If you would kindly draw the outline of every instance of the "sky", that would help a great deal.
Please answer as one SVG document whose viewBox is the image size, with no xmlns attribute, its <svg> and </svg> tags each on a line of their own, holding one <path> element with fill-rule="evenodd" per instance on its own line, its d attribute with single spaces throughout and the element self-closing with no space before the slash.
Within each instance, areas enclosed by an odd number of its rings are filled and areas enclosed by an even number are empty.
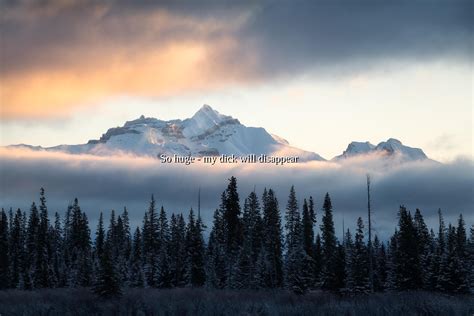
<svg viewBox="0 0 474 316">
<path fill-rule="evenodd" d="M 246 125 L 261 127 L 288 140 L 294 146 L 316 152 L 328 159 L 341 153 L 350 141 L 370 141 L 376 144 L 393 136 L 410 146 L 423 148 L 431 158 L 447 162 L 462 156 L 473 157 L 472 108 L 473 75 L 472 68 L 472 2 L 468 1 L 324 1 L 179 1 L 112 1 L 102 4 L 92 1 L 55 0 L 38 2 L 27 1 L 2 1 L 3 12 L 0 18 L 1 46 L 0 145 L 23 143 L 46 146 L 82 143 L 97 138 L 108 129 L 142 115 L 168 119 L 189 117 L 205 103 L 223 113 L 234 116 Z"/>
<path fill-rule="evenodd" d="M 263 127 L 299 148 L 315 152 L 328 159 L 340 154 L 351 141 L 369 141 L 375 144 L 394 137 L 409 146 L 422 148 L 429 157 L 444 164 L 417 163 L 390 170 L 374 169 L 374 204 L 378 212 L 376 228 L 385 234 L 392 232 L 398 206 L 405 203 L 411 209 L 421 207 L 430 223 L 435 223 L 437 209 L 442 208 L 453 223 L 461 212 L 472 223 L 474 187 L 473 148 L 473 2 L 461 0 L 445 1 L 305 0 L 219 1 L 215 0 L 183 1 L 114 0 L 105 2 L 86 0 L 0 0 L 0 145 L 21 143 L 46 146 L 83 143 L 100 137 L 106 130 L 143 115 L 167 120 L 190 117 L 205 103 L 222 113 L 231 115 L 247 126 Z M 104 158 L 46 153 L 31 153 L 1 148 L 0 153 L 0 206 L 28 208 L 41 186 L 46 186 L 52 210 L 62 210 L 77 195 L 94 222 L 100 210 L 119 209 L 125 205 L 131 208 L 132 221 L 140 222 L 152 192 L 167 209 L 184 211 L 194 204 L 196 187 L 203 186 L 204 217 L 209 220 L 230 175 L 237 173 L 243 197 L 256 185 L 260 191 L 271 184 L 277 192 L 283 205 L 291 184 L 295 184 L 299 199 L 312 195 L 321 202 L 326 191 L 334 194 L 337 223 L 344 217 L 353 224 L 365 207 L 365 168 L 357 161 L 337 167 L 332 164 L 302 164 L 293 168 L 227 169 L 159 169 L 154 161 L 127 157 Z"/>
</svg>

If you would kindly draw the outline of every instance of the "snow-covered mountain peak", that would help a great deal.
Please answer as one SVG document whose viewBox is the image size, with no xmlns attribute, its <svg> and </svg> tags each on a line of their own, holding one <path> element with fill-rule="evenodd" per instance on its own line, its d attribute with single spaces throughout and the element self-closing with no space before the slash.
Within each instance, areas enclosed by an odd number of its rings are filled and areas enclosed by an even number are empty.
<svg viewBox="0 0 474 316">
<path fill-rule="evenodd" d="M 263 127 L 247 127 L 231 116 L 221 114 L 205 103 L 191 118 L 183 120 L 178 119 L 166 121 L 142 115 L 136 119 L 126 122 L 123 126 L 110 128 L 98 139 L 92 140 L 85 144 L 73 145 L 62 145 L 46 148 L 23 145 L 18 147 L 25 147 L 35 150 L 57 151 L 75 154 L 90 154 L 104 156 L 124 153 L 139 156 L 149 156 L 156 157 L 162 154 L 171 155 L 183 155 L 206 156 L 223 154 L 241 156 L 251 154 L 263 154 L 270 155 L 275 154 L 300 156 L 300 161 L 315 160 L 325 160 L 315 153 L 302 150 L 291 146 L 283 139 L 267 132 Z"/>
<path fill-rule="evenodd" d="M 208 134 L 222 126 L 232 124 L 241 124 L 238 120 L 233 118 L 233 117 L 221 114 L 210 106 L 205 103 L 191 118 L 183 121 L 183 134 L 187 137 L 198 137 L 205 134 Z"/>
<path fill-rule="evenodd" d="M 394 138 L 390 138 L 386 141 L 381 142 L 376 146 L 375 146 L 369 142 L 351 142 L 348 146 L 346 150 L 340 155 L 333 158 L 333 160 L 337 160 L 354 157 L 365 154 L 376 154 L 380 155 L 384 157 L 395 157 L 403 161 L 423 160 L 428 158 L 421 149 L 417 148 L 413 148 L 408 146 L 403 145 L 402 142 Z"/>
</svg>

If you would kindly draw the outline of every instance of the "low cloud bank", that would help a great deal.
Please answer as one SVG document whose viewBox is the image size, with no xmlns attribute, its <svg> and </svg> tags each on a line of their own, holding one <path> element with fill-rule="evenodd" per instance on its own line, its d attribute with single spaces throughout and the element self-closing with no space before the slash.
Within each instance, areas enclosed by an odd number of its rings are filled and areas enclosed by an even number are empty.
<svg viewBox="0 0 474 316">
<path fill-rule="evenodd" d="M 342 236 L 342 218 L 346 227 L 354 228 L 357 216 L 366 217 L 366 174 L 369 169 L 372 179 L 372 199 L 375 231 L 383 238 L 394 231 L 398 206 L 404 204 L 410 209 L 420 208 L 430 226 L 436 225 L 436 213 L 438 208 L 442 208 L 447 221 L 454 222 L 459 214 L 463 214 L 468 225 L 474 224 L 474 164 L 472 160 L 460 159 L 448 164 L 425 162 L 408 163 L 388 168 L 373 158 L 362 163 L 363 159 L 350 160 L 340 164 L 329 162 L 313 162 L 282 166 L 262 164 L 248 165 L 241 164 L 212 166 L 199 164 L 189 166 L 172 164 L 164 165 L 155 159 L 126 156 L 102 157 L 22 150 L 0 149 L 0 206 L 4 208 L 20 208 L 27 211 L 33 200 L 37 200 L 40 186 L 46 189 L 50 212 L 60 211 L 61 215 L 73 198 L 78 197 L 81 205 L 94 226 L 100 211 L 107 213 L 112 209 L 119 211 L 125 206 L 129 209 L 133 225 L 140 224 L 152 193 L 160 204 L 169 212 L 188 212 L 190 207 L 197 209 L 197 189 L 201 187 L 201 210 L 204 220 L 210 225 L 213 211 L 219 204 L 220 193 L 225 189 L 229 176 L 237 176 L 242 206 L 245 197 L 255 188 L 260 196 L 265 186 L 275 189 L 279 198 L 280 208 L 283 213 L 290 187 L 294 184 L 300 202 L 311 195 L 315 198 L 318 209 L 318 223 L 321 219 L 320 210 L 324 193 L 329 192 L 333 200 L 335 221 L 339 236 Z"/>
</svg>

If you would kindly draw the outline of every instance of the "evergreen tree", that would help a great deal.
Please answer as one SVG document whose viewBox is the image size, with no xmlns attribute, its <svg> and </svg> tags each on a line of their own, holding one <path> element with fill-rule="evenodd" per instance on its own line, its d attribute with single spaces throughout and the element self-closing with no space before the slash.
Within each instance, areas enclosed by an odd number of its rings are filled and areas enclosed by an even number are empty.
<svg viewBox="0 0 474 316">
<path fill-rule="evenodd" d="M 150 287 L 154 287 L 158 286 L 156 277 L 158 268 L 158 254 L 159 246 L 158 242 L 159 238 L 158 225 L 158 221 L 156 213 L 155 202 L 153 195 L 152 195 L 150 203 L 148 210 L 145 214 L 143 226 L 143 257 L 144 271 L 146 284 Z"/>
<path fill-rule="evenodd" d="M 322 258 L 322 247 L 321 240 L 319 232 L 316 236 L 315 241 L 314 252 L 313 250 L 314 258 L 314 283 L 315 287 L 320 287 L 321 285 L 321 281 L 322 263 L 323 265 Z"/>
<path fill-rule="evenodd" d="M 429 282 L 429 276 L 428 269 L 423 269 L 422 267 L 429 267 L 432 258 L 431 251 L 431 239 L 429 231 L 425 223 L 422 215 L 420 210 L 417 208 L 414 217 L 414 224 L 418 249 L 417 249 L 419 256 L 420 265 L 421 280 L 422 282 L 421 287 L 426 289 Z"/>
<path fill-rule="evenodd" d="M 106 248 L 104 252 L 99 259 L 99 269 L 97 279 L 93 289 L 96 294 L 101 297 L 106 298 L 116 297 L 122 294 L 121 290 L 119 277 L 115 270 L 112 260 L 111 255 L 111 248 Z"/>
<path fill-rule="evenodd" d="M 206 280 L 205 267 L 205 260 L 204 255 L 205 249 L 204 240 L 202 234 L 203 229 L 203 225 L 200 217 L 195 220 L 193 210 L 191 209 L 189 214 L 188 225 L 186 231 L 186 246 L 188 258 L 187 275 L 188 273 L 188 284 L 193 287 L 199 287 L 203 286 Z"/>
<path fill-rule="evenodd" d="M 8 287 L 9 283 L 9 267 L 10 263 L 8 241 L 9 230 L 8 219 L 7 215 L 2 207 L 0 214 L 0 289 L 4 289 Z"/>
<path fill-rule="evenodd" d="M 20 209 L 17 209 L 14 216 L 12 215 L 13 219 L 10 227 L 9 244 L 9 283 L 10 287 L 15 288 L 20 288 L 20 281 L 22 277 L 23 268 L 25 251 L 25 232 L 23 228 L 23 223 L 24 221 L 22 213 Z"/>
<path fill-rule="evenodd" d="M 313 227 L 315 222 L 314 213 L 314 208 L 312 199 L 310 196 L 310 206 L 309 208 L 306 199 L 304 200 L 302 217 L 304 248 L 307 254 L 308 255 L 314 258 L 313 249 L 314 251 L 314 231 Z"/>
<path fill-rule="evenodd" d="M 337 244 L 332 213 L 332 205 L 330 197 L 328 193 L 326 193 L 323 206 L 323 214 L 321 227 L 322 255 L 322 263 L 323 263 L 321 276 L 322 278 L 322 288 L 329 290 L 337 290 L 338 285 L 336 269 L 337 251 Z"/>
<path fill-rule="evenodd" d="M 260 207 L 257 196 L 255 192 L 251 192 L 245 201 L 242 221 L 243 237 L 243 245 L 239 257 L 239 261 L 237 281 L 239 288 L 255 288 L 259 287 L 258 282 L 256 279 L 257 275 L 257 261 L 260 253 L 262 242 L 261 240 L 262 236 L 262 221 L 260 213 Z"/>
<path fill-rule="evenodd" d="M 240 215 L 241 212 L 239 195 L 237 191 L 237 182 L 236 178 L 232 176 L 229 180 L 229 183 L 222 197 L 223 197 L 222 204 L 224 208 L 223 216 L 224 220 L 224 225 L 226 233 L 226 259 L 227 281 L 227 286 L 233 288 L 237 287 L 238 256 L 241 250 L 243 237 L 242 230 L 242 225 Z"/>
<path fill-rule="evenodd" d="M 156 279 L 157 283 L 157 287 L 162 288 L 170 288 L 172 283 L 172 275 L 170 263 L 170 252 L 169 248 L 170 236 L 170 232 L 166 213 L 162 205 L 158 220 L 158 255 L 157 274 Z"/>
<path fill-rule="evenodd" d="M 398 246 L 396 254 L 397 258 L 397 288 L 401 290 L 420 289 L 422 284 L 420 262 L 418 247 L 416 230 L 411 215 L 404 206 L 401 206 L 399 213 L 399 231 L 397 244 Z"/>
<path fill-rule="evenodd" d="M 209 287 L 221 289 L 225 288 L 227 283 L 226 260 L 226 255 L 225 248 L 226 250 L 225 231 L 223 213 L 223 207 L 222 207 L 214 212 L 214 216 L 212 229 L 210 233 L 207 250 L 207 282 Z"/>
<path fill-rule="evenodd" d="M 295 193 L 293 185 L 290 190 L 285 216 L 286 222 L 285 226 L 286 230 L 286 244 L 287 248 L 286 259 L 286 282 L 288 289 L 297 294 L 304 294 L 311 284 L 312 261 L 310 256 L 306 253 L 304 248 L 303 229 Z M 307 206 L 306 207 L 306 213 L 308 213 Z"/>
<path fill-rule="evenodd" d="M 104 254 L 105 249 L 105 236 L 106 236 L 104 228 L 103 219 L 103 214 L 104 213 L 100 212 L 99 219 L 97 227 L 95 234 L 96 235 L 95 240 L 93 257 L 94 267 L 94 271 L 97 275 L 100 269 L 101 258 Z"/>
<path fill-rule="evenodd" d="M 350 267 L 349 271 L 352 283 L 350 286 L 349 290 L 354 293 L 369 293 L 369 272 L 368 270 L 369 260 L 367 247 L 364 242 L 364 234 L 363 230 L 364 226 L 363 223 L 362 218 L 359 217 L 357 221 L 357 228 L 353 248 L 350 254 Z"/>
<path fill-rule="evenodd" d="M 38 211 L 35 203 L 33 201 L 30 211 L 26 233 L 26 250 L 22 274 L 22 289 L 32 289 L 34 286 L 33 281 L 36 279 L 34 273 L 36 270 L 36 266 L 38 255 L 38 248 L 37 248 L 40 225 L 40 220 Z"/>
<path fill-rule="evenodd" d="M 187 258 L 186 253 L 186 233 L 185 235 L 186 227 L 185 222 L 182 214 L 177 214 L 179 215 L 172 214 L 171 219 L 171 224 L 170 228 L 171 232 L 170 248 L 170 252 L 171 272 L 173 276 L 172 281 L 172 287 L 183 287 L 186 283 L 186 265 L 185 263 Z"/>
<path fill-rule="evenodd" d="M 144 278 L 143 267 L 142 242 L 141 232 L 139 227 L 137 227 L 134 234 L 133 240 L 131 260 L 130 269 L 130 285 L 133 287 L 143 287 L 145 282 Z"/>
<path fill-rule="evenodd" d="M 263 205 L 263 228 L 264 237 L 263 248 L 265 260 L 265 270 L 260 272 L 263 277 L 264 283 L 269 288 L 278 288 L 283 286 L 283 264 L 282 253 L 283 249 L 282 240 L 282 231 L 280 214 L 278 204 L 278 202 L 272 189 L 267 190 L 265 189 L 262 197 Z"/>
<path fill-rule="evenodd" d="M 55 217 L 54 226 L 52 229 L 50 234 L 51 238 L 52 258 L 52 262 L 54 273 L 56 277 L 54 287 L 61 287 L 65 286 L 64 281 L 65 268 L 64 255 L 64 249 L 63 230 L 61 226 L 61 219 L 59 214 L 55 211 Z"/>
<path fill-rule="evenodd" d="M 35 245 L 36 256 L 36 260 L 34 264 L 34 283 L 35 287 L 40 288 L 45 288 L 50 287 L 52 281 L 51 278 L 50 271 L 51 271 L 50 266 L 49 251 L 50 247 L 49 243 L 50 239 L 49 232 L 49 224 L 48 213 L 46 203 L 45 193 L 43 188 L 40 189 L 39 224 L 37 234 L 36 247 Z"/>
<path fill-rule="evenodd" d="M 375 235 L 374 242 L 374 289 L 376 292 L 380 292 L 384 291 L 387 279 L 387 262 L 385 246 L 383 243 L 381 243 L 377 235 Z"/>
</svg>

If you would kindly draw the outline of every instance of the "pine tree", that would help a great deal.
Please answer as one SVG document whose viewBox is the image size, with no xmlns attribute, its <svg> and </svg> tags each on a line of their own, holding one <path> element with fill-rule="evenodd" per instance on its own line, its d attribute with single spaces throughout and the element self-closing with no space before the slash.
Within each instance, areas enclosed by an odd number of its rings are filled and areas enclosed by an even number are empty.
<svg viewBox="0 0 474 316">
<path fill-rule="evenodd" d="M 380 292 L 384 291 L 387 279 L 387 260 L 385 247 L 384 243 L 381 243 L 377 235 L 375 235 L 374 242 L 374 289 L 376 292 Z"/>
<path fill-rule="evenodd" d="M 350 267 L 349 271 L 352 283 L 349 290 L 354 293 L 369 293 L 369 272 L 368 270 L 369 260 L 367 248 L 363 240 L 364 236 L 363 227 L 364 229 L 362 218 L 359 217 L 357 221 L 357 227 L 354 244 L 352 250 L 350 254 Z"/>
<path fill-rule="evenodd" d="M 315 222 L 314 213 L 314 208 L 312 200 L 310 196 L 310 206 L 309 208 L 306 199 L 304 200 L 303 207 L 302 222 L 303 228 L 304 244 L 304 248 L 308 256 L 314 257 L 313 251 L 314 247 L 314 231 L 313 227 Z M 310 209 L 313 208 L 313 210 Z"/>
<path fill-rule="evenodd" d="M 414 217 L 414 224 L 419 257 L 420 263 L 421 281 L 420 287 L 424 288 L 426 289 L 429 282 L 429 278 L 428 269 L 423 269 L 422 267 L 428 267 L 432 258 L 430 250 L 431 246 L 431 238 L 427 227 L 425 223 L 422 215 L 420 210 L 417 208 Z"/>
<path fill-rule="evenodd" d="M 51 242 L 52 254 L 51 258 L 55 276 L 55 282 L 54 287 L 62 287 L 66 285 L 63 283 L 65 271 L 64 253 L 64 249 L 63 230 L 61 226 L 61 219 L 59 214 L 55 211 L 55 217 L 54 226 L 51 230 L 50 237 L 51 235 Z"/>
<path fill-rule="evenodd" d="M 115 270 L 112 260 L 111 255 L 111 249 L 107 247 L 102 255 L 99 259 L 99 269 L 97 278 L 96 282 L 94 286 L 94 292 L 99 296 L 105 298 L 117 297 L 122 294 L 121 290 L 119 277 Z"/>
<path fill-rule="evenodd" d="M 467 258 L 468 270 L 470 272 L 469 277 L 468 275 L 470 286 L 470 292 L 474 294 L 474 225 L 471 225 L 470 230 L 470 236 L 467 245 L 467 252 L 468 260 Z"/>
<path fill-rule="evenodd" d="M 157 287 L 162 288 L 170 288 L 172 283 L 172 275 L 170 263 L 170 251 L 169 247 L 170 237 L 170 232 L 166 213 L 162 205 L 158 220 L 158 255 L 157 274 L 156 279 L 157 283 Z"/>
<path fill-rule="evenodd" d="M 33 281 L 35 278 L 34 273 L 36 269 L 36 266 L 38 254 L 38 250 L 37 245 L 39 232 L 40 220 L 38 211 L 35 203 L 33 201 L 30 211 L 26 233 L 26 251 L 24 259 L 24 263 L 22 277 L 23 289 L 32 289 L 34 286 Z"/>
<path fill-rule="evenodd" d="M 328 193 L 326 193 L 323 206 L 323 214 L 321 227 L 322 239 L 322 260 L 323 264 L 322 269 L 322 288 L 330 290 L 337 290 L 338 286 L 338 283 L 336 271 L 337 249 L 337 244 L 332 213 L 332 205 L 330 197 Z"/>
<path fill-rule="evenodd" d="M 155 202 L 153 195 L 152 195 L 150 203 L 148 210 L 145 214 L 143 226 L 143 259 L 145 279 L 147 286 L 152 287 L 158 286 L 156 277 L 158 268 L 158 253 L 159 247 L 158 242 L 159 238 L 158 225 L 158 221 L 156 213 Z"/>
<path fill-rule="evenodd" d="M 242 246 L 243 235 L 242 232 L 242 225 L 240 215 L 241 212 L 239 195 L 237 189 L 237 182 L 236 178 L 232 176 L 229 180 L 229 183 L 225 192 L 222 196 L 223 198 L 222 203 L 224 212 L 223 213 L 225 232 L 226 230 L 226 259 L 227 281 L 227 286 L 233 288 L 237 287 L 237 284 L 238 256 Z"/>
<path fill-rule="evenodd" d="M 12 215 L 13 219 L 10 227 L 9 246 L 9 257 L 10 261 L 9 270 L 9 281 L 10 287 L 15 288 L 20 288 L 20 282 L 23 269 L 25 249 L 25 232 L 23 228 L 23 222 L 24 222 L 22 213 L 20 209 L 17 209 L 14 216 Z"/>
<path fill-rule="evenodd" d="M 9 229 L 8 222 L 8 218 L 3 208 L 2 207 L 0 214 L 0 289 L 4 289 L 8 287 L 9 283 L 9 267 L 10 263 L 8 241 Z"/>
<path fill-rule="evenodd" d="M 267 190 L 265 189 L 262 197 L 263 205 L 263 224 L 264 240 L 263 247 L 266 265 L 265 270 L 259 273 L 264 276 L 264 283 L 270 288 L 278 288 L 283 286 L 283 264 L 282 253 L 283 249 L 282 240 L 282 231 L 280 214 L 278 204 L 278 202 L 272 189 Z"/>
<path fill-rule="evenodd" d="M 322 263 L 323 265 L 322 258 L 322 247 L 321 240 L 319 232 L 316 236 L 315 240 L 315 244 L 313 253 L 314 255 L 314 284 L 316 288 L 321 287 L 321 281 Z"/>
<path fill-rule="evenodd" d="M 95 234 L 95 240 L 93 257 L 94 267 L 94 271 L 96 275 L 98 275 L 100 268 L 101 261 L 100 261 L 102 256 L 104 255 L 105 247 L 105 236 L 106 236 L 104 228 L 103 219 L 103 214 L 104 213 L 100 212 L 99 219 L 97 227 Z"/>
<path fill-rule="evenodd" d="M 40 288 L 45 288 L 50 287 L 51 280 L 50 277 L 50 264 L 49 251 L 50 247 L 49 243 L 50 239 L 49 232 L 49 222 L 44 189 L 42 187 L 40 190 L 40 198 L 39 215 L 40 219 L 39 224 L 37 235 L 36 246 L 36 260 L 34 264 L 34 281 L 35 287 Z"/>
<path fill-rule="evenodd" d="M 92 267 L 91 248 L 90 231 L 86 214 L 81 210 L 77 197 L 70 209 L 70 219 L 66 221 L 68 229 L 65 233 L 67 237 L 65 246 L 68 250 L 68 263 L 66 275 L 68 276 L 67 284 L 72 287 L 81 286 L 90 286 L 91 284 Z"/>
<path fill-rule="evenodd" d="M 303 229 L 297 202 L 294 186 L 292 186 L 290 190 L 285 216 L 286 222 L 285 226 L 286 230 L 286 244 L 287 248 L 286 261 L 286 282 L 288 289 L 297 294 L 304 294 L 311 284 L 311 278 L 310 280 L 312 264 L 311 257 L 304 250 Z M 308 213 L 307 208 L 306 211 Z"/>
<path fill-rule="evenodd" d="M 204 240 L 202 235 L 203 225 L 199 216 L 195 221 L 193 210 L 191 209 L 189 214 L 188 225 L 186 231 L 186 246 L 188 259 L 187 270 L 188 285 L 195 287 L 200 287 L 204 285 L 206 280 L 205 265 L 205 260 L 204 255 L 205 249 Z"/>
<path fill-rule="evenodd" d="M 186 285 L 185 275 L 186 273 L 186 243 L 185 232 L 186 228 L 184 219 L 182 214 L 177 214 L 179 215 L 172 214 L 171 219 L 170 232 L 171 230 L 170 251 L 171 272 L 173 276 L 172 281 L 172 287 L 182 287 Z"/>
<path fill-rule="evenodd" d="M 400 206 L 399 217 L 399 228 L 396 253 L 395 254 L 397 262 L 396 271 L 397 289 L 402 290 L 420 289 L 422 284 L 420 261 L 418 249 L 417 236 L 414 224 L 411 215 L 404 206 Z"/>
<path fill-rule="evenodd" d="M 140 229 L 138 226 L 135 231 L 133 239 L 131 260 L 130 267 L 130 285 L 133 287 L 143 287 L 145 282 L 144 278 L 143 267 L 142 244 L 142 239 Z"/>
<path fill-rule="evenodd" d="M 260 213 L 260 208 L 257 196 L 255 192 L 251 192 L 245 201 L 242 221 L 243 237 L 243 244 L 241 252 L 240 250 L 239 260 L 237 280 L 239 288 L 257 288 L 259 283 L 256 279 L 256 266 L 262 243 L 261 239 L 262 237 L 262 221 Z"/>
<path fill-rule="evenodd" d="M 206 273 L 208 286 L 212 288 L 222 289 L 226 287 L 227 282 L 226 261 L 226 255 L 225 251 L 226 247 L 224 222 L 223 215 L 223 207 L 222 207 L 214 212 L 214 216 L 212 229 L 210 233 L 207 249 L 207 262 Z"/>
</svg>

